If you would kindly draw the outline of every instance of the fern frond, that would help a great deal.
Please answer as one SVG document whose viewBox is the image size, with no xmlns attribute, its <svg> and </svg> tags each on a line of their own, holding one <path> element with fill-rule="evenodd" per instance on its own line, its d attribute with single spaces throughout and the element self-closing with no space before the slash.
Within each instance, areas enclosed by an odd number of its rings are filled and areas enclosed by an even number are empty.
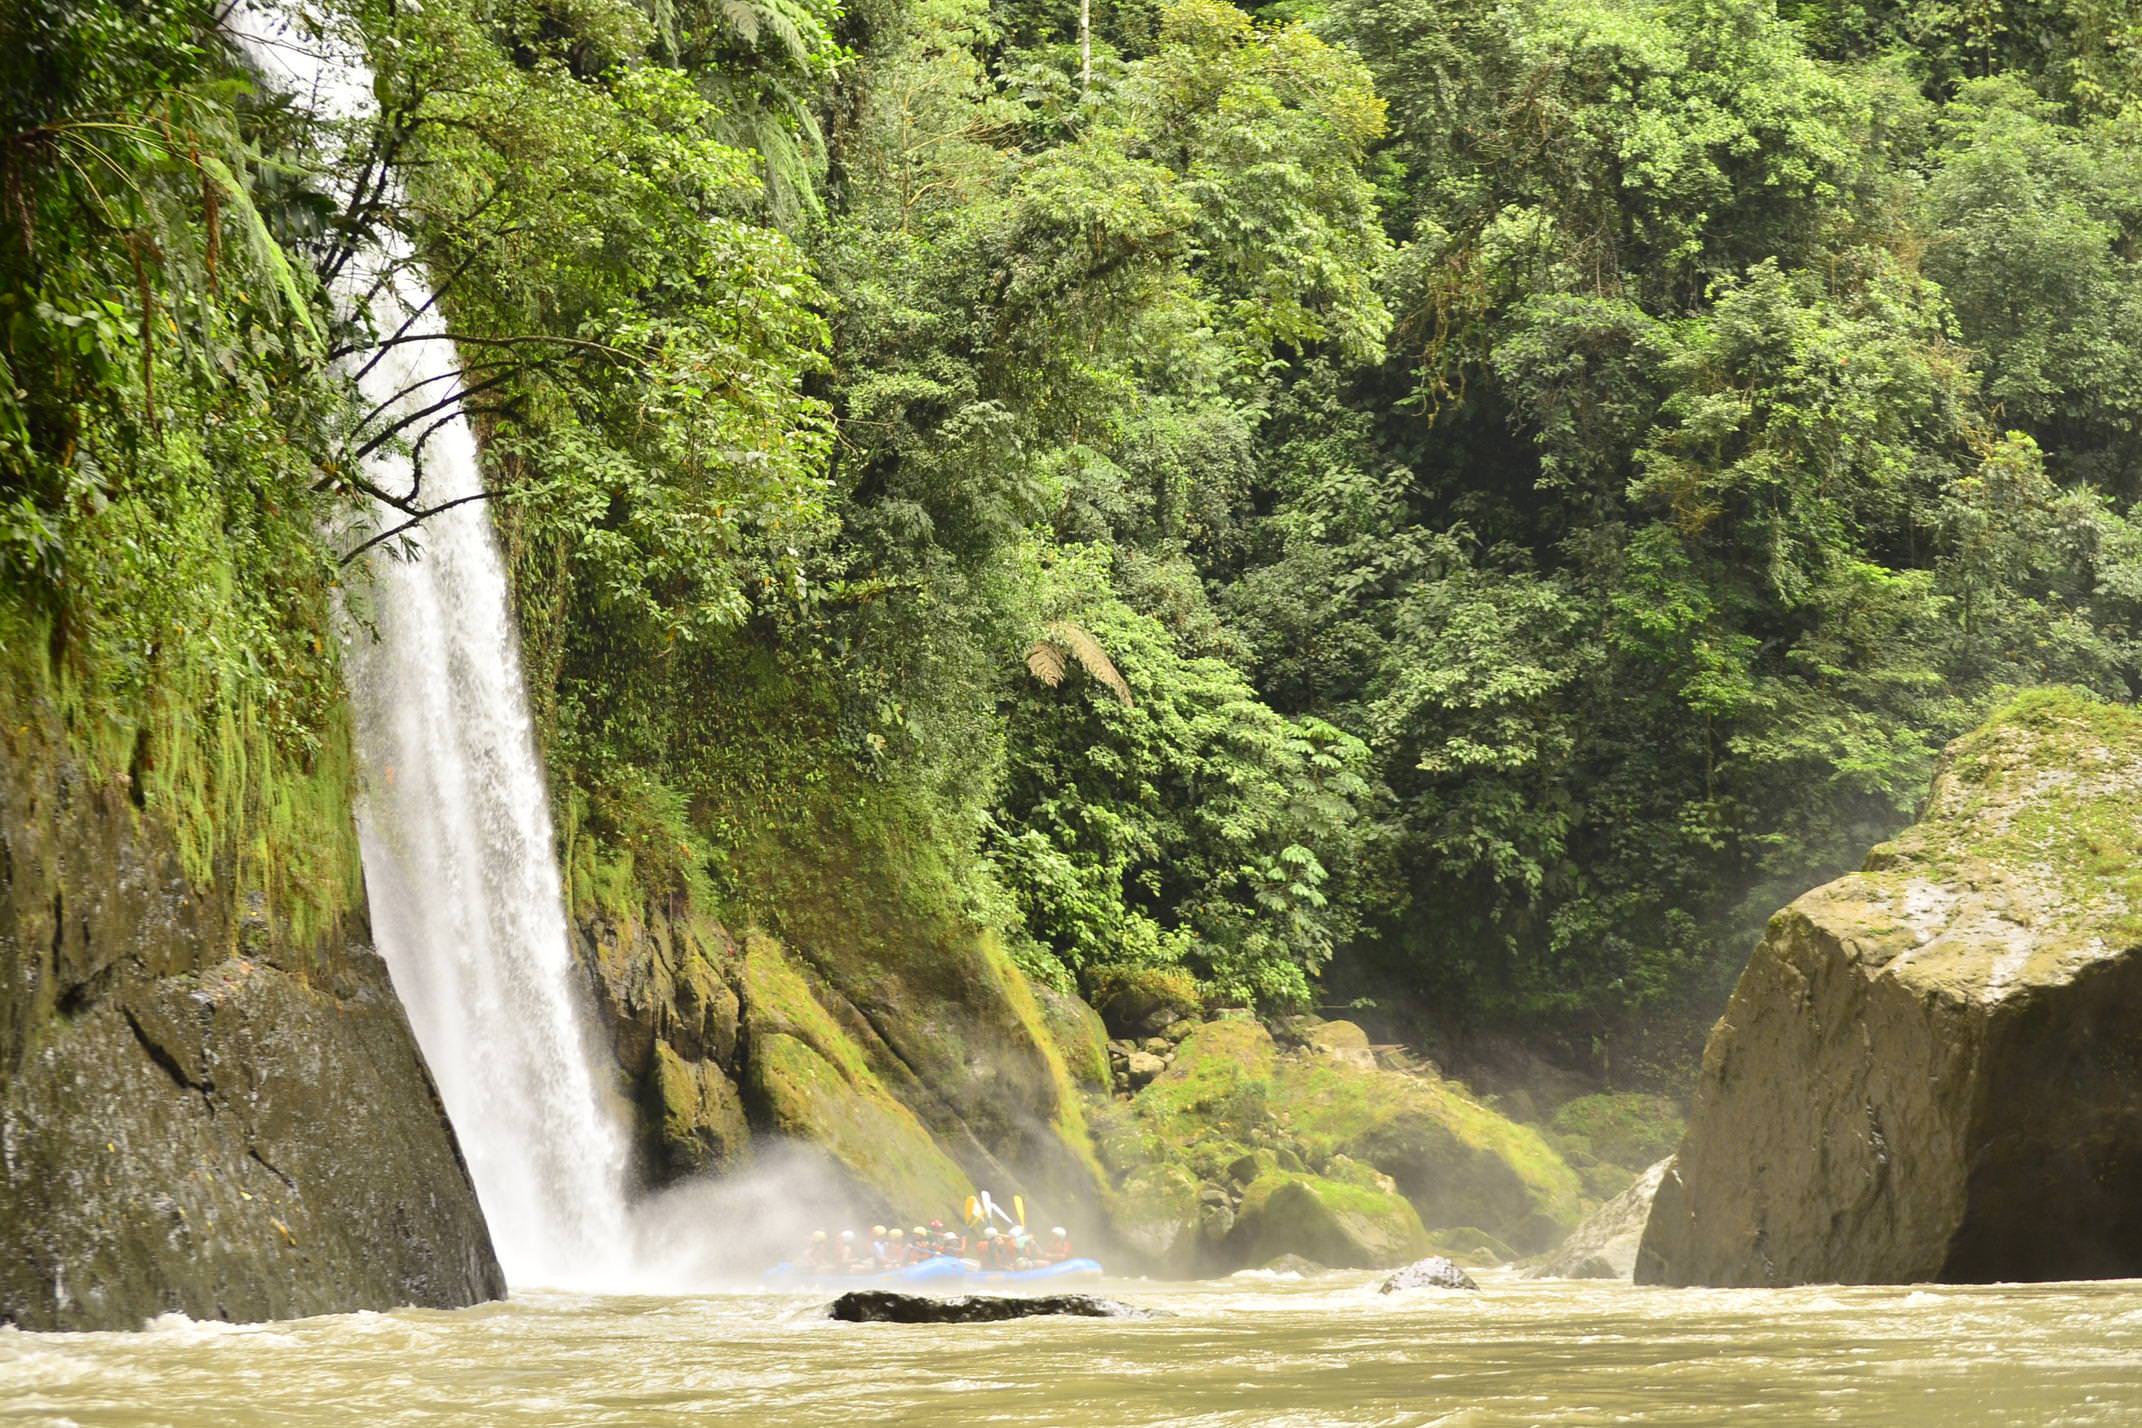
<svg viewBox="0 0 2142 1428">
<path fill-rule="evenodd" d="M 759 37 L 760 8 L 748 0 L 725 0 L 721 7 L 724 20 L 732 31 L 740 37 L 747 46 L 756 47 Z"/>
<path fill-rule="evenodd" d="M 1047 627 L 1043 638 L 1030 647 L 1027 656 L 1028 671 L 1048 687 L 1057 687 L 1067 671 L 1069 661 L 1075 661 L 1092 677 L 1108 688 L 1125 707 L 1135 707 L 1129 686 L 1096 638 L 1082 627 L 1068 620 L 1058 620 Z"/>
<path fill-rule="evenodd" d="M 1062 649 L 1046 640 L 1034 642 L 1026 653 L 1026 665 L 1031 675 L 1044 685 L 1052 689 L 1058 687 L 1067 671 L 1066 655 Z"/>
</svg>

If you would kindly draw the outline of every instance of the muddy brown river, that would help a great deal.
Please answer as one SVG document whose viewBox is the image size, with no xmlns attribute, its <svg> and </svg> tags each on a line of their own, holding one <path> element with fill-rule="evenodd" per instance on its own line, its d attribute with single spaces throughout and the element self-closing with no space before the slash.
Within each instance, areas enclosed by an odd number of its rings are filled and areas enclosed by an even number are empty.
<svg viewBox="0 0 2142 1428">
<path fill-rule="evenodd" d="M 826 1295 L 745 1292 L 661 1297 L 587 1297 L 534 1292 L 476 1310 L 363 1313 L 249 1327 L 162 1318 L 138 1334 L 35 1335 L 0 1329 L 0 1423 L 131 1425 L 479 1424 L 881 1423 L 1318 1425 L 1649 1424 L 2142 1424 L 2142 1282 L 2015 1286 L 1696 1291 L 1483 1277 L 1483 1293 L 1379 1296 L 1374 1275 L 1244 1279 L 1185 1285 L 1116 1282 L 1101 1291 L 1168 1315 L 1145 1321 L 1043 1319 L 977 1326 L 848 1325 L 825 1318 Z"/>
</svg>

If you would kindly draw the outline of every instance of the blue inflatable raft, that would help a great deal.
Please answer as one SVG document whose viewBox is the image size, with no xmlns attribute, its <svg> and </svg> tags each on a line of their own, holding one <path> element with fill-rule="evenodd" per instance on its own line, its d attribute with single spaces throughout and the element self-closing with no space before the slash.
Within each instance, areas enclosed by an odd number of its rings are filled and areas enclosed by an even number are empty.
<svg viewBox="0 0 2142 1428">
<path fill-rule="evenodd" d="M 949 1256 L 940 1256 L 894 1269 L 849 1274 L 814 1272 L 785 1261 L 767 1272 L 763 1279 L 773 1285 L 819 1288 L 918 1288 L 971 1286 L 1010 1286 L 1100 1278 L 1103 1266 L 1093 1259 L 1077 1258 L 1024 1270 L 982 1270 L 969 1260 Z"/>
</svg>

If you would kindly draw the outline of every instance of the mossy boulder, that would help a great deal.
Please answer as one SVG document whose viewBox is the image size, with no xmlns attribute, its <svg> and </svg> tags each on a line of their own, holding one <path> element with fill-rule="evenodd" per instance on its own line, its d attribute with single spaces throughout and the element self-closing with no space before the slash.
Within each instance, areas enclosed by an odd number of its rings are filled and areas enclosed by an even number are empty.
<svg viewBox="0 0 2142 1428">
<path fill-rule="evenodd" d="M 1577 1176 L 1537 1131 L 1509 1120 L 1441 1078 L 1362 1068 L 1324 1057 L 1290 1061 L 1275 1080 L 1271 1108 L 1312 1164 L 1342 1153 L 1389 1174 L 1431 1227 L 1475 1226 L 1529 1253 L 1554 1243 L 1581 1215 L 1581 1187 Z"/>
<path fill-rule="evenodd" d="M 1204 1023 L 1179 1044 L 1173 1064 L 1132 1100 L 1132 1109 L 1153 1157 L 1179 1163 L 1202 1181 L 1225 1184 L 1292 1165 L 1305 1166 L 1335 1180 L 1367 1180 L 1363 1188 L 1392 1183 L 1428 1227 L 1472 1226 L 1527 1253 L 1557 1241 L 1582 1213 L 1578 1178 L 1537 1132 L 1509 1121 L 1441 1078 L 1375 1068 L 1319 1048 L 1283 1054 L 1263 1026 L 1247 1016 Z"/>
<path fill-rule="evenodd" d="M 1162 1273 L 1189 1274 L 1197 1272 L 1206 1259 L 1206 1248 L 1201 1242 L 1200 1183 L 1181 1165 L 1147 1164 L 1131 1172 L 1119 1187 L 1113 1219 L 1115 1236 L 1142 1266 Z"/>
<path fill-rule="evenodd" d="M 869 784 L 817 790 L 818 807 L 735 850 L 735 875 L 753 890 L 754 911 L 796 966 L 809 970 L 820 1001 L 862 1056 L 868 1072 L 917 1119 L 963 1175 L 1005 1199 L 1016 1192 L 1090 1241 L 1103 1232 L 1108 1189 L 1085 1122 L 1078 1078 L 1092 1072 L 1063 1053 L 1029 979 L 1017 968 L 994 933 L 975 924 L 966 911 L 962 877 L 925 814 L 902 804 L 896 790 Z"/>
<path fill-rule="evenodd" d="M 1094 1004 L 1112 1034 L 1135 1040 L 1160 1033 L 1184 1021 L 1195 1021 L 1202 1012 L 1202 999 L 1193 977 L 1185 969 L 1113 964 L 1096 969 L 1089 978 Z"/>
<path fill-rule="evenodd" d="M 2142 714 L 2063 692 L 2022 697 L 1946 752 L 1919 823 L 1852 874 L 1805 895 L 1773 918 L 1706 1047 L 1690 1128 L 1652 1208 L 1635 1273 L 1640 1281 L 1677 1284 L 2030 1280 L 2142 1274 L 2142 810 Z"/>
<path fill-rule="evenodd" d="M 1290 1253 L 1333 1268 L 1383 1268 L 1409 1262 L 1427 1253 L 1430 1243 L 1416 1211 L 1401 1195 L 1367 1185 L 1308 1174 L 1275 1171 L 1258 1178 L 1244 1192 L 1228 1243 L 1229 1252 L 1241 1263 L 1259 1264 Z"/>
<path fill-rule="evenodd" d="M 1036 983 L 1032 987 L 1042 1026 L 1060 1057 L 1070 1083 L 1081 1092 L 1107 1094 L 1112 1083 L 1106 1027 L 1098 1013 L 1078 996 Z"/>
<path fill-rule="evenodd" d="M 1075 997 L 1032 986 L 987 935 L 973 932 L 946 956 L 964 966 L 968 985 L 960 1000 L 870 971 L 868 937 L 829 960 L 876 1002 L 860 1006 L 825 974 L 826 955 L 808 958 L 765 931 L 747 932 L 741 946 L 719 922 L 682 900 L 656 896 L 637 911 L 619 909 L 616 900 L 579 909 L 579 950 L 640 1131 L 645 1177 L 655 1185 L 737 1163 L 761 1136 L 819 1147 L 865 1200 L 902 1221 L 947 1217 L 975 1184 L 1006 1198 L 1021 1192 L 1041 1212 L 1074 1226 L 1085 1241 L 1105 1234 L 1111 1195 L 1087 1130 L 1080 1086 L 1106 1087 L 1106 1043 L 1096 1015 Z M 904 1048 L 929 1045 L 931 1061 L 917 1066 Z M 955 1065 L 945 1059 L 948 1049 L 982 1047 Z M 978 998 L 998 1027 L 978 1027 Z"/>
<path fill-rule="evenodd" d="M 1315 1022 L 1304 1029 L 1302 1035 L 1305 1049 L 1359 1069 L 1375 1069 L 1377 1065 L 1375 1054 L 1366 1033 L 1357 1024 L 1342 1020 Z"/>
</svg>

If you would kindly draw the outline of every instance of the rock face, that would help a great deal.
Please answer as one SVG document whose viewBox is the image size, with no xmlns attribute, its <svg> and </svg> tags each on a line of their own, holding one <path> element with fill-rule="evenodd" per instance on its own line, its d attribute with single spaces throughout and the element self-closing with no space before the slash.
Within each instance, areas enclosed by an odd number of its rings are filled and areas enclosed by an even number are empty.
<svg viewBox="0 0 2142 1428">
<path fill-rule="evenodd" d="M 1652 1165 L 1636 1182 L 1590 1215 L 1568 1237 L 1562 1245 L 1526 1270 L 1527 1278 L 1632 1279 L 1640 1245 L 1658 1189 L 1672 1164 L 1671 1157 Z"/>
<path fill-rule="evenodd" d="M 1480 1287 L 1462 1268 L 1448 1258 L 1433 1256 L 1413 1263 L 1387 1278 L 1381 1285 L 1379 1292 L 1385 1294 L 1418 1289 L 1477 1291 Z"/>
<path fill-rule="evenodd" d="M 1098 1016 L 1074 997 L 1032 987 L 984 932 L 890 915 L 901 903 L 851 869 L 822 877 L 842 895 L 786 904 L 785 928 L 803 944 L 756 929 L 737 937 L 713 918 L 661 901 L 626 913 L 580 905 L 578 951 L 615 1059 L 618 1089 L 640 1130 L 640 1179 L 657 1186 L 746 1164 L 763 1143 L 796 1142 L 822 1151 L 860 1215 L 905 1224 L 952 1218 L 978 1186 L 1008 1202 L 1015 1193 L 1086 1241 L 1109 1242 L 1109 1190 L 1087 1139 L 1081 1090 L 1102 1093 L 1108 1082 L 1107 1040 Z M 792 876 L 800 883 L 813 865 L 791 849 Z"/>
<path fill-rule="evenodd" d="M 1690 1130 L 1656 1197 L 1636 1271 L 1639 1282 L 1687 1284 L 2032 1280 L 2142 1274 L 2142 835 L 2142 716 L 2067 694 L 2029 694 L 1947 751 L 1920 824 L 1872 854 L 1864 870 L 1809 893 L 1775 916 L 1707 1046 Z"/>
<path fill-rule="evenodd" d="M 188 881 L 168 833 L 118 788 L 93 784 L 32 715 L 0 738 L 0 1320 L 36 1329 L 129 1329 L 162 1312 L 242 1321 L 405 1305 L 458 1306 L 501 1295 L 505 1288 L 459 1150 L 382 962 L 370 951 L 359 890 L 328 923 L 298 936 L 268 919 L 259 903 Z"/>
<path fill-rule="evenodd" d="M 1085 1295 L 1062 1295 L 1019 1297 L 974 1296 L 938 1297 L 877 1290 L 861 1290 L 845 1293 L 832 1303 L 828 1317 L 845 1322 L 879 1322 L 911 1324 L 989 1323 L 1032 1317 L 1060 1316 L 1118 1318 L 1150 1318 L 1151 1312 L 1117 1301 Z"/>
</svg>

